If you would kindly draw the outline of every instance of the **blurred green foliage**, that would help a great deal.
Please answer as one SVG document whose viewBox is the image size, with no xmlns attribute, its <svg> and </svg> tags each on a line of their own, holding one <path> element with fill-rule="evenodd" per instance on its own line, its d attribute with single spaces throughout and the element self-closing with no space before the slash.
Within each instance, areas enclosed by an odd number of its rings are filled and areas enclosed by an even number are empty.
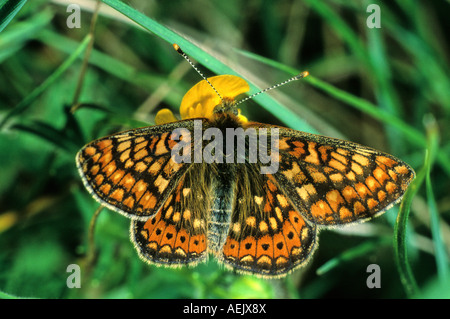
<svg viewBox="0 0 450 319">
<path fill-rule="evenodd" d="M 0 298 L 304 298 L 355 297 L 359 298 L 448 297 L 448 279 L 450 244 L 450 158 L 449 127 L 450 99 L 448 19 L 449 3 L 444 1 L 316 1 L 310 0 L 194 1 L 132 1 L 104 0 L 95 27 L 95 37 L 86 72 L 81 71 L 90 40 L 89 31 L 95 2 L 81 10 L 81 28 L 67 28 L 67 5 L 76 1 L 6 1 L 0 10 L 0 133 Z M 253 92 L 284 80 L 297 72 L 309 69 L 310 77 L 242 105 L 243 113 L 255 121 L 277 124 L 355 141 L 393 154 L 411 164 L 421 176 L 401 213 L 404 224 L 396 223 L 398 206 L 370 223 L 320 232 L 320 245 L 309 265 L 280 280 L 267 280 L 228 271 L 212 260 L 191 268 L 169 269 L 148 265 L 140 260 L 129 239 L 129 220 L 104 208 L 94 226 L 95 257 L 91 266 L 87 264 L 90 248 L 88 238 L 91 219 L 98 206 L 81 184 L 74 160 L 77 150 L 91 140 L 120 130 L 152 124 L 158 108 L 168 107 L 176 112 L 184 93 L 199 80 L 198 74 L 172 49 L 171 40 L 177 38 L 188 55 L 201 64 L 206 75 L 231 71 L 242 75 L 251 83 Z M 366 288 L 367 266 L 373 263 L 381 265 L 381 289 Z M 376 2 L 381 8 L 381 29 L 371 29 L 366 26 L 367 6 Z M 81 289 L 66 287 L 69 264 L 81 265 L 82 285 Z M 408 267 L 418 288 L 411 291 L 405 287 L 396 259 Z M 76 112 L 72 112 L 80 75 L 83 80 Z M 396 255 L 395 246 L 402 241 L 405 255 Z M 393 240 L 394 225 L 400 229 L 399 242 Z M 124 10 L 125 17 L 112 8 Z"/>
</svg>

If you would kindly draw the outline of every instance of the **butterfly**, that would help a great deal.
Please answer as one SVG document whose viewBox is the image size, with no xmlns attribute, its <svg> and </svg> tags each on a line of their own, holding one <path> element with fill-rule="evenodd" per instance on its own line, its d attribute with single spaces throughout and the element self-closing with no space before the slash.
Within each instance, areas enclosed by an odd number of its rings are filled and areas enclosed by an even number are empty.
<svg viewBox="0 0 450 319">
<path fill-rule="evenodd" d="M 77 153 L 76 162 L 84 185 L 94 198 L 103 205 L 131 219 L 130 235 L 139 256 L 148 263 L 175 267 L 205 262 L 210 254 L 228 268 L 243 273 L 270 278 L 283 276 L 307 263 L 318 245 L 318 233 L 321 228 L 349 224 L 369 220 L 381 214 L 400 201 L 409 184 L 415 177 L 414 170 L 407 164 L 391 155 L 351 142 L 303 132 L 284 127 L 248 121 L 237 108 L 235 97 L 249 89 L 248 84 L 241 78 L 229 74 L 205 79 L 189 90 L 183 99 L 180 110 L 183 120 L 178 121 L 167 109 L 157 114 L 158 125 L 125 131 L 90 142 Z M 239 131 L 250 133 L 239 139 L 226 133 Z M 264 156 L 255 156 L 252 144 Z M 254 143 L 271 139 L 274 143 Z M 269 161 L 273 169 L 267 170 Z"/>
</svg>

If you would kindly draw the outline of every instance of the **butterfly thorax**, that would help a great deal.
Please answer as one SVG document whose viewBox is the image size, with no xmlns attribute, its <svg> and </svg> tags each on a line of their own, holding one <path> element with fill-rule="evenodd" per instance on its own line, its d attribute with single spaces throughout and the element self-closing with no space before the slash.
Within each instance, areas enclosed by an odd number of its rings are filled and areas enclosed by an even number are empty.
<svg viewBox="0 0 450 319">
<path fill-rule="evenodd" d="M 236 116 L 238 115 L 238 111 L 236 107 L 236 103 L 234 99 L 230 98 L 224 98 L 221 104 L 219 104 L 216 106 L 215 107 L 213 113 L 218 115 L 226 113 L 228 114 L 232 114 Z"/>
</svg>

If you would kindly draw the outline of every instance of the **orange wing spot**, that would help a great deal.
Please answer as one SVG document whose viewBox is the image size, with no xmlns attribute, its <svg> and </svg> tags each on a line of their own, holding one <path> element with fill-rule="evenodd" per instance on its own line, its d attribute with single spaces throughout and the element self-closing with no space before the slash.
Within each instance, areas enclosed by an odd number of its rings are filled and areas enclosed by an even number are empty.
<svg viewBox="0 0 450 319">
<path fill-rule="evenodd" d="M 283 170 L 282 172 L 288 179 L 293 180 L 299 175 L 303 175 L 299 177 L 307 178 L 306 177 L 300 169 L 297 163 L 293 161 L 292 165 L 292 169 L 288 170 Z"/>
<path fill-rule="evenodd" d="M 273 197 L 270 192 L 269 194 L 268 192 L 268 198 L 266 200 L 263 210 L 266 213 L 270 213 L 272 211 L 272 207 Z M 269 197 L 270 194 L 270 199 Z"/>
<path fill-rule="evenodd" d="M 269 228 L 266 222 L 265 221 L 261 221 L 259 224 L 259 228 L 260 232 L 264 234 L 268 232 Z"/>
<path fill-rule="evenodd" d="M 257 259 L 259 256 L 266 255 L 270 257 L 271 258 L 273 258 L 273 237 L 269 235 L 265 235 L 258 239 L 257 244 L 257 248 L 256 255 Z"/>
<path fill-rule="evenodd" d="M 129 140 L 124 142 L 123 142 L 118 145 L 117 147 L 117 151 L 120 153 L 121 153 L 130 148 L 131 146 L 131 141 Z"/>
<path fill-rule="evenodd" d="M 352 157 L 352 160 L 360 164 L 361 166 L 365 167 L 369 165 L 369 159 L 366 157 L 362 155 L 358 154 L 354 154 Z"/>
<path fill-rule="evenodd" d="M 223 252 L 226 258 L 234 261 L 237 260 L 239 251 L 239 243 L 235 240 L 228 237 L 226 242 L 223 248 Z"/>
<path fill-rule="evenodd" d="M 371 195 L 371 193 L 369 189 L 367 188 L 365 184 L 361 183 L 357 183 L 355 186 L 355 188 L 357 192 L 361 198 L 364 198 Z"/>
<path fill-rule="evenodd" d="M 283 216 L 280 208 L 279 207 L 275 207 L 275 210 L 276 216 L 278 220 L 278 221 L 282 222 L 283 220 Z"/>
<path fill-rule="evenodd" d="M 389 175 L 391 179 L 395 182 L 397 182 L 398 178 L 398 176 L 393 170 L 389 169 L 388 172 Z"/>
<path fill-rule="evenodd" d="M 299 141 L 294 141 L 291 143 L 295 146 L 294 147 L 299 149 L 301 150 L 299 150 L 302 154 L 306 152 L 304 150 L 305 144 Z"/>
<path fill-rule="evenodd" d="M 148 154 L 148 153 L 146 149 L 141 149 L 140 151 L 134 154 L 134 159 L 137 161 L 149 155 Z"/>
<path fill-rule="evenodd" d="M 276 217 L 270 217 L 269 219 L 269 223 L 272 230 L 275 231 L 278 229 L 278 224 L 275 218 Z"/>
<path fill-rule="evenodd" d="M 206 250 L 206 240 L 205 235 L 201 234 L 200 235 L 196 235 L 191 237 L 190 239 L 189 248 L 189 252 L 191 253 L 200 254 Z"/>
<path fill-rule="evenodd" d="M 117 169 L 117 167 L 114 161 L 110 162 L 107 166 L 103 168 L 103 172 L 104 172 L 106 176 L 109 176 L 113 174 Z"/>
<path fill-rule="evenodd" d="M 100 166 L 98 165 L 94 165 L 90 170 L 91 175 L 97 175 L 100 169 Z"/>
<path fill-rule="evenodd" d="M 177 232 L 175 226 L 171 224 L 168 224 L 165 229 L 163 235 L 161 239 L 160 246 L 167 245 L 171 246 L 172 248 L 176 240 L 176 236 Z"/>
<path fill-rule="evenodd" d="M 135 141 L 135 143 L 137 143 L 135 147 L 134 148 L 134 152 L 137 152 L 142 149 L 148 145 L 148 141 L 139 142 L 137 138 Z"/>
<path fill-rule="evenodd" d="M 372 193 L 375 193 L 380 186 L 381 186 L 379 182 L 372 176 L 368 176 L 365 181 L 365 183 Z"/>
<path fill-rule="evenodd" d="M 335 183 L 338 183 L 343 181 L 343 175 L 339 173 L 335 173 L 337 174 L 333 174 L 329 175 L 330 180 Z"/>
<path fill-rule="evenodd" d="M 345 165 L 349 164 L 348 163 L 348 161 L 346 157 L 341 154 L 334 152 L 332 152 L 331 155 L 333 158 Z"/>
<path fill-rule="evenodd" d="M 186 209 L 183 213 L 183 218 L 185 221 L 189 221 L 191 219 L 191 215 L 192 215 L 190 210 L 188 209 Z"/>
<path fill-rule="evenodd" d="M 327 220 L 333 219 L 331 215 L 333 213 L 330 207 L 325 201 L 321 200 L 319 200 L 311 206 L 311 213 L 314 218 L 318 220 Z"/>
<path fill-rule="evenodd" d="M 149 167 L 148 172 L 153 175 L 155 175 L 159 173 L 160 171 L 162 166 L 161 159 L 160 159 L 156 161 Z"/>
<path fill-rule="evenodd" d="M 155 224 L 153 225 L 149 224 L 150 220 L 146 222 L 145 226 L 149 225 L 149 232 L 150 236 L 149 238 L 149 242 L 154 242 L 158 244 L 160 243 L 166 224 L 164 220 L 158 219 L 160 220 L 155 220 Z"/>
<path fill-rule="evenodd" d="M 389 181 L 386 185 L 385 189 L 386 189 L 389 194 L 391 194 L 395 193 L 395 192 L 397 188 L 397 187 L 394 183 L 390 182 Z"/>
<path fill-rule="evenodd" d="M 100 174 L 100 175 L 95 176 L 95 182 L 97 186 L 99 186 L 103 183 L 104 179 L 104 176 Z"/>
<path fill-rule="evenodd" d="M 145 192 L 147 191 L 148 186 L 149 185 L 141 180 L 138 180 L 134 185 L 132 189 L 132 191 L 135 195 L 135 198 L 140 199 Z"/>
<path fill-rule="evenodd" d="M 94 147 L 90 146 L 86 147 L 84 150 L 84 154 L 90 156 L 91 156 L 95 155 L 97 151 L 96 150 Z"/>
<path fill-rule="evenodd" d="M 168 209 L 166 208 L 171 204 L 173 196 L 171 193 L 167 199 L 164 204 L 164 209 Z"/>
<path fill-rule="evenodd" d="M 275 192 L 277 191 L 277 187 L 276 186 L 271 180 L 267 180 L 267 185 L 269 189 L 271 192 Z"/>
<path fill-rule="evenodd" d="M 377 167 L 373 172 L 374 177 L 375 177 L 378 181 L 382 186 L 384 184 L 385 180 L 389 179 L 389 176 L 384 170 L 379 167 Z"/>
<path fill-rule="evenodd" d="M 366 210 L 362 203 L 358 201 L 356 201 L 353 206 L 354 213 L 357 215 L 358 215 L 365 212 Z"/>
<path fill-rule="evenodd" d="M 389 167 L 392 167 L 397 164 L 397 162 L 390 158 L 383 156 L 377 156 L 376 159 L 378 161 Z"/>
<path fill-rule="evenodd" d="M 363 175 L 363 171 L 362 167 L 358 164 L 354 162 L 352 162 L 351 167 L 352 171 L 353 171 L 358 175 Z"/>
<path fill-rule="evenodd" d="M 345 207 L 341 207 L 339 211 L 339 213 L 340 219 L 344 221 L 349 220 L 352 218 L 352 214 L 350 210 L 349 209 Z"/>
<path fill-rule="evenodd" d="M 403 165 L 399 165 L 401 166 L 397 166 L 394 168 L 397 173 L 406 175 L 407 174 L 408 174 L 410 170 L 405 166 Z"/>
<path fill-rule="evenodd" d="M 386 192 L 385 192 L 382 190 L 380 190 L 377 195 L 379 201 L 382 202 L 386 199 L 386 194 L 387 196 Z"/>
<path fill-rule="evenodd" d="M 237 223 L 233 223 L 230 227 L 230 229 L 234 232 L 236 236 L 239 236 L 241 232 L 241 227 L 240 223 L 236 222 Z"/>
<path fill-rule="evenodd" d="M 112 141 L 108 139 L 104 139 L 106 140 L 103 140 L 97 143 L 97 145 L 99 150 L 105 150 L 103 149 L 108 148 L 112 145 Z"/>
<path fill-rule="evenodd" d="M 349 180 L 354 181 L 356 180 L 356 176 L 354 172 L 352 171 L 350 171 L 350 172 L 346 174 L 346 176 Z"/>
<path fill-rule="evenodd" d="M 310 154 L 304 158 L 304 162 L 305 161 L 312 164 L 319 165 L 320 165 L 320 162 L 318 154 L 315 148 L 317 144 L 314 142 L 309 142 L 308 145 L 308 150 Z"/>
<path fill-rule="evenodd" d="M 369 209 L 374 209 L 379 203 L 379 202 L 372 198 L 369 198 L 367 201 L 367 205 Z"/>
<path fill-rule="evenodd" d="M 305 201 L 309 200 L 310 197 L 318 194 L 313 184 L 306 184 L 300 188 L 296 188 L 296 190 L 300 197 Z"/>
<path fill-rule="evenodd" d="M 135 183 L 136 181 L 129 173 L 127 174 L 126 174 L 124 178 L 121 180 L 120 185 L 122 186 L 129 192 Z"/>
<path fill-rule="evenodd" d="M 331 159 L 328 163 L 328 167 L 329 166 L 336 169 L 337 170 L 344 172 L 346 170 L 346 166 L 340 162 L 335 159 Z"/>
<path fill-rule="evenodd" d="M 171 216 L 173 212 L 173 206 L 170 206 L 166 211 L 164 215 L 164 217 L 166 220 L 170 219 Z"/>
<path fill-rule="evenodd" d="M 178 223 L 181 219 L 181 213 L 179 212 L 175 212 L 172 218 L 173 222 Z"/>
<path fill-rule="evenodd" d="M 256 218 L 253 216 L 249 216 L 251 217 L 247 217 L 246 222 L 247 225 L 253 228 L 256 226 Z"/>
<path fill-rule="evenodd" d="M 120 154 L 119 160 L 123 163 L 124 163 L 129 160 L 130 150 L 131 149 L 129 149 L 125 151 Z"/>
<path fill-rule="evenodd" d="M 91 158 L 94 163 L 98 161 L 98 160 L 101 156 L 101 153 L 98 153 L 96 154 Z"/>
<path fill-rule="evenodd" d="M 100 157 L 99 161 L 102 167 L 103 168 L 111 162 L 112 158 L 112 156 L 111 152 L 106 152 Z"/>
<path fill-rule="evenodd" d="M 150 192 L 148 191 L 140 198 L 139 203 L 141 206 L 142 204 L 143 209 L 152 209 L 156 206 L 157 198 Z"/>
<path fill-rule="evenodd" d="M 134 198 L 132 196 L 128 196 L 125 200 L 122 201 L 122 204 L 130 208 L 131 210 L 134 206 L 135 201 Z"/>
<path fill-rule="evenodd" d="M 297 233 L 299 233 L 302 227 L 304 227 L 305 223 L 304 221 L 297 212 L 293 211 L 289 211 L 289 220 L 293 226 Z"/>
<path fill-rule="evenodd" d="M 189 246 L 189 239 L 190 235 L 186 232 L 186 230 L 182 228 L 178 231 L 175 242 L 175 247 L 180 248 L 183 252 L 185 254 L 187 253 Z"/>
<path fill-rule="evenodd" d="M 330 190 L 326 195 L 327 202 L 328 202 L 334 212 L 338 212 L 340 206 L 345 203 L 345 202 L 338 190 Z"/>
<path fill-rule="evenodd" d="M 353 187 L 349 186 L 347 186 L 342 190 L 342 194 L 345 199 L 348 202 L 346 203 L 351 203 L 354 199 L 358 197 L 358 195 Z"/>
<path fill-rule="evenodd" d="M 155 152 L 154 150 L 154 154 L 159 156 L 160 155 L 168 153 L 170 151 L 166 148 L 165 143 L 165 141 L 169 133 L 163 133 L 160 137 L 156 145 Z"/>
<path fill-rule="evenodd" d="M 291 223 L 287 221 L 285 221 L 283 225 L 283 227 L 282 232 L 289 252 L 292 252 L 292 249 L 296 248 L 301 247 L 301 243 L 297 230 L 293 227 Z"/>
<path fill-rule="evenodd" d="M 271 268 L 272 262 L 272 258 L 268 256 L 264 255 L 260 257 L 259 257 L 256 262 L 258 266 L 259 267 L 261 272 L 263 272 L 268 269 Z"/>
<path fill-rule="evenodd" d="M 313 167 L 310 167 L 309 170 L 309 172 L 315 183 L 323 183 L 327 182 L 327 177 L 322 173 L 318 171 L 319 170 Z"/>
<path fill-rule="evenodd" d="M 99 188 L 101 192 L 105 195 L 108 195 L 111 189 L 111 185 L 106 183 L 107 184 L 104 184 Z"/>
<path fill-rule="evenodd" d="M 349 152 L 346 150 L 341 148 L 337 148 L 336 151 L 338 153 L 345 156 L 348 156 Z"/>
<path fill-rule="evenodd" d="M 284 139 L 279 139 L 279 150 L 284 150 L 292 148 L 286 143 L 286 141 Z"/>
<path fill-rule="evenodd" d="M 234 248 L 238 249 L 239 254 L 238 259 L 242 258 L 248 255 L 255 256 L 256 254 L 256 250 L 257 246 L 255 237 L 249 236 L 243 240 L 239 243 L 233 240 L 232 241 L 236 243 L 236 247 Z"/>
<path fill-rule="evenodd" d="M 287 200 L 285 196 L 281 194 L 277 194 L 277 197 L 278 201 L 283 208 L 288 206 L 288 204 Z"/>
<path fill-rule="evenodd" d="M 124 167 L 125 168 L 127 169 L 133 166 L 134 166 L 134 161 L 133 161 L 130 159 L 128 159 L 125 164 Z"/>
<path fill-rule="evenodd" d="M 277 258 L 281 256 L 287 258 L 289 258 L 289 253 L 286 246 L 284 237 L 282 233 L 278 233 L 273 236 L 274 249 L 274 258 Z"/>
<path fill-rule="evenodd" d="M 327 162 L 328 160 L 328 155 L 327 151 L 331 150 L 332 148 L 328 146 L 320 146 L 318 149 L 319 152 L 321 156 L 321 158 L 323 162 Z"/>
<path fill-rule="evenodd" d="M 118 202 L 122 202 L 124 194 L 124 193 L 123 189 L 119 188 L 118 188 L 114 190 L 110 196 L 113 199 Z"/>
<path fill-rule="evenodd" d="M 111 181 L 115 184 L 116 184 L 121 180 L 125 173 L 123 170 L 117 170 L 109 177 Z"/>
<path fill-rule="evenodd" d="M 162 193 L 167 187 L 169 183 L 169 180 L 164 179 L 162 176 L 163 175 L 159 175 L 155 181 L 154 180 L 154 184 L 157 188 L 158 187 L 159 192 Z M 178 196 L 180 196 L 179 192 L 177 195 Z M 179 200 L 180 199 L 176 200 L 179 201 Z"/>
<path fill-rule="evenodd" d="M 133 141 L 138 144 L 143 142 L 146 141 L 146 138 L 142 136 L 138 137 Z"/>
<path fill-rule="evenodd" d="M 136 163 L 134 168 L 136 172 L 140 173 L 146 170 L 148 166 L 143 162 L 142 161 L 137 163 Z"/>
</svg>

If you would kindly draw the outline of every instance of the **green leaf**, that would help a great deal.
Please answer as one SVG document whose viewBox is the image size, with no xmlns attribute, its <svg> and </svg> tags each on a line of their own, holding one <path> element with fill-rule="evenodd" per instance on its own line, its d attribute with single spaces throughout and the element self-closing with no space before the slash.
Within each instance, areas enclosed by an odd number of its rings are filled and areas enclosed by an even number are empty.
<svg viewBox="0 0 450 319">
<path fill-rule="evenodd" d="M 1 4 L 0 5 L 0 33 L 5 28 L 16 15 L 27 1 L 28 0 L 7 0 Z"/>
</svg>

